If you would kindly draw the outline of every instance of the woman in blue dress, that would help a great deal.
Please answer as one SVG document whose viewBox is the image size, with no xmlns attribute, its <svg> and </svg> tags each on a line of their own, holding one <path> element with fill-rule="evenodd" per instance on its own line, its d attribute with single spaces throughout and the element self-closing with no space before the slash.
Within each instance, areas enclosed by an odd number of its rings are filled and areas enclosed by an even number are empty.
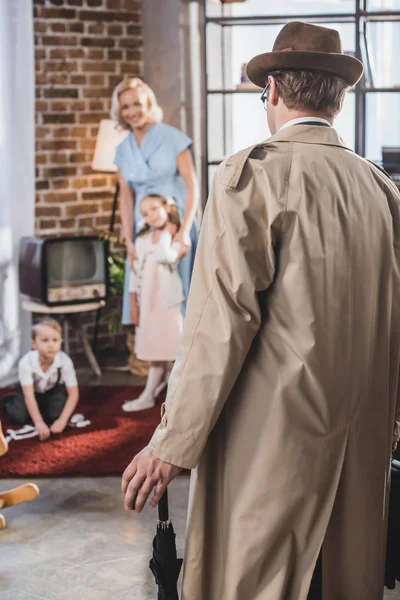
<svg viewBox="0 0 400 600">
<path fill-rule="evenodd" d="M 128 286 L 129 280 L 128 271 L 135 258 L 134 240 L 142 219 L 140 208 L 142 198 L 152 193 L 160 195 L 173 197 L 179 209 L 182 225 L 174 241 L 181 244 L 181 259 L 179 265 L 179 273 L 183 284 L 185 299 L 188 295 L 198 235 L 198 227 L 196 216 L 199 201 L 197 180 L 191 153 L 192 140 L 180 131 L 162 122 L 162 110 L 158 105 L 153 91 L 139 78 L 124 79 L 115 89 L 112 98 L 112 117 L 124 128 L 129 130 L 129 134 L 117 147 L 114 161 L 117 166 L 120 186 L 120 210 L 123 233 L 126 239 L 128 256 L 123 304 L 122 322 L 130 325 L 130 300 Z"/>
</svg>

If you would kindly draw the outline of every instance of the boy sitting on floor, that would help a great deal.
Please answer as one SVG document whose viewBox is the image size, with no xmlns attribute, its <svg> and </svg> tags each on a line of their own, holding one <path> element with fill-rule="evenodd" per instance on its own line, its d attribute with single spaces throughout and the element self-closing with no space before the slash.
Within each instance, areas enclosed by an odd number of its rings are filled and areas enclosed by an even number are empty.
<svg viewBox="0 0 400 600">
<path fill-rule="evenodd" d="M 61 433 L 67 425 L 71 416 L 74 412 L 79 398 L 78 384 L 74 367 L 71 359 L 61 350 L 62 338 L 62 332 L 60 324 L 54 319 L 44 318 L 32 327 L 32 350 L 21 359 L 18 366 L 19 382 L 17 389 L 18 393 L 3 399 L 2 408 L 5 418 L 10 424 L 23 425 L 33 422 L 41 441 L 47 440 L 51 433 Z"/>
</svg>

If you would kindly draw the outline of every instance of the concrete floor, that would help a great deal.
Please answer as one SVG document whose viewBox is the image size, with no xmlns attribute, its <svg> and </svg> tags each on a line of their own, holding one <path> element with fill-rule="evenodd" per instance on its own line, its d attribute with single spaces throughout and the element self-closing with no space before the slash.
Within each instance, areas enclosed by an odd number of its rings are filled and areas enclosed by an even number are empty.
<svg viewBox="0 0 400 600">
<path fill-rule="evenodd" d="M 142 515 L 126 512 L 123 508 L 123 499 L 120 489 L 120 478 L 67 478 L 35 480 L 41 491 L 39 498 L 32 502 L 3 510 L 8 527 L 0 533 L 0 600 L 155 600 L 157 596 L 153 577 L 148 568 L 157 517 L 156 511 L 146 508 Z M 177 534 L 178 555 L 183 556 L 184 534 L 189 480 L 184 476 L 176 479 L 170 486 L 171 515 Z M 143 380 L 133 377 L 130 373 L 106 370 L 100 379 L 86 369 L 78 369 L 78 377 L 81 385 L 140 385 Z M 400 583 L 394 592 L 385 591 L 385 600 L 400 600 Z M 19 480 L 1 480 L 1 489 L 8 489 L 25 481 Z"/>
</svg>

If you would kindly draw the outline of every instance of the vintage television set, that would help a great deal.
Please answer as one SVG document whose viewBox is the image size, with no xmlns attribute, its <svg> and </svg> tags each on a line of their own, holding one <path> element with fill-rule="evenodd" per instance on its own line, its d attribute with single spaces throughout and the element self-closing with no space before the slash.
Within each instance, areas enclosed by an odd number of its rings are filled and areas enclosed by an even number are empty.
<svg viewBox="0 0 400 600">
<path fill-rule="evenodd" d="M 96 236 L 79 236 L 75 237 L 52 237 L 44 239 L 32 237 L 21 238 L 19 250 L 19 278 L 20 292 L 31 298 L 49 306 L 69 305 L 93 302 L 106 299 L 109 291 L 107 260 L 107 242 Z"/>
</svg>

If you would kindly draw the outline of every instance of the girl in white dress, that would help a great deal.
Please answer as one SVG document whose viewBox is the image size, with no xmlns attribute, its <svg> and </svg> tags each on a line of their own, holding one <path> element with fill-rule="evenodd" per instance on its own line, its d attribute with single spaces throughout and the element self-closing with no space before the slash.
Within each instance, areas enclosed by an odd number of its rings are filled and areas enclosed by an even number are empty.
<svg viewBox="0 0 400 600">
<path fill-rule="evenodd" d="M 182 286 L 177 267 L 180 256 L 180 246 L 172 242 L 179 229 L 180 223 L 178 211 L 173 199 L 157 195 L 149 195 L 141 202 L 141 210 L 145 223 L 138 235 L 135 243 L 136 257 L 130 276 L 131 318 L 136 327 L 135 342 L 135 352 L 138 358 L 151 363 L 145 388 L 139 398 L 125 402 L 122 408 L 126 413 L 151 408 L 155 405 L 155 399 L 163 383 L 168 377 L 177 356 L 183 319 L 181 304 L 184 298 Z"/>
</svg>

